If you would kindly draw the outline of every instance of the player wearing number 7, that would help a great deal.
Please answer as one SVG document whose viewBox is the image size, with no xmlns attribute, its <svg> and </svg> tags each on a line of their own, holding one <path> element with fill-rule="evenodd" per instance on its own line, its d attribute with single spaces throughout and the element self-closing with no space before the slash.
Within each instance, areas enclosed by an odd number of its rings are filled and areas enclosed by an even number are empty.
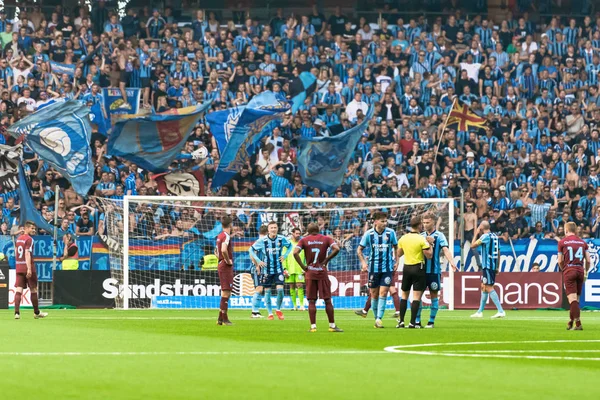
<svg viewBox="0 0 600 400">
<path fill-rule="evenodd" d="M 587 243 L 576 235 L 577 225 L 573 222 L 568 222 L 565 226 L 565 237 L 558 243 L 558 264 L 563 273 L 563 278 L 565 289 L 570 306 L 570 319 L 567 325 L 567 330 L 583 330 L 580 319 L 580 308 L 579 303 L 584 281 L 587 275 L 587 271 L 591 265 L 591 261 Z"/>
<path fill-rule="evenodd" d="M 327 263 L 339 253 L 339 247 L 333 238 L 319 234 L 319 228 L 317 224 L 312 223 L 307 226 L 308 235 L 299 241 L 294 250 L 294 257 L 299 265 L 306 273 L 306 278 L 307 298 L 309 302 L 309 315 L 311 326 L 309 332 L 316 332 L 316 302 L 319 297 L 325 301 L 325 307 L 329 322 L 329 332 L 344 332 L 336 326 L 334 318 L 334 309 L 331 300 L 331 285 L 327 271 Z M 306 261 L 306 266 L 300 254 L 303 250 Z"/>
</svg>

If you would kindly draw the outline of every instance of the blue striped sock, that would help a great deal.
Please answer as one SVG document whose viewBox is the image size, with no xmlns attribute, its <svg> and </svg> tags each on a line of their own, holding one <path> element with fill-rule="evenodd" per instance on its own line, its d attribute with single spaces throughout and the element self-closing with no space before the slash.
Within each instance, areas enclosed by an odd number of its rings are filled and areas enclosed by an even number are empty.
<svg viewBox="0 0 600 400">
<path fill-rule="evenodd" d="M 437 313 L 439 309 L 439 298 L 433 298 L 432 301 L 430 312 L 430 317 L 429 321 L 430 323 L 434 323 Z"/>
<path fill-rule="evenodd" d="M 500 313 L 504 312 L 498 295 L 496 291 L 494 289 L 493 291 L 489 293 L 490 297 L 497 309 Z"/>
<path fill-rule="evenodd" d="M 271 297 L 271 289 L 269 288 L 270 289 L 265 289 L 265 294 L 264 299 L 266 304 L 267 312 L 268 310 L 268 315 L 272 315 L 273 314 L 272 310 Z"/>
<path fill-rule="evenodd" d="M 422 306 L 423 305 L 422 301 L 421 301 L 419 309 L 417 313 L 416 320 L 417 323 L 420 323 L 421 322 L 421 318 Z"/>
<path fill-rule="evenodd" d="M 378 299 L 372 297 L 371 300 L 371 308 L 372 308 L 375 319 L 377 319 L 378 309 Z"/>
<path fill-rule="evenodd" d="M 387 297 L 380 297 L 378 303 L 377 317 L 378 319 L 382 319 L 384 315 L 385 309 L 386 307 Z"/>
<path fill-rule="evenodd" d="M 284 289 L 282 288 L 278 288 L 277 291 L 277 299 L 276 310 L 279 311 L 281 310 L 281 306 L 283 301 L 284 295 Z"/>
<path fill-rule="evenodd" d="M 488 299 L 489 295 L 487 292 L 482 292 L 481 297 L 480 306 L 478 312 L 481 313 L 482 313 L 484 309 Z"/>
<path fill-rule="evenodd" d="M 259 312 L 259 310 L 260 294 L 257 292 L 255 292 L 252 298 L 252 312 L 254 313 Z"/>
</svg>

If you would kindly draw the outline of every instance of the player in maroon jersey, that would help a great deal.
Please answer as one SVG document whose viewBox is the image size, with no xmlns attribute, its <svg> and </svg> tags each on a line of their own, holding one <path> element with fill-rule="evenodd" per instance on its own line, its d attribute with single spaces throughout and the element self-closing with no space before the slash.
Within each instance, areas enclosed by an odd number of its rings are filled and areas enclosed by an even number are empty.
<svg viewBox="0 0 600 400">
<path fill-rule="evenodd" d="M 232 325 L 228 318 L 227 312 L 228 310 L 228 303 L 233 286 L 233 257 L 232 242 L 230 237 L 231 231 L 232 218 L 229 216 L 224 216 L 221 220 L 223 231 L 217 236 L 216 251 L 218 259 L 218 273 L 222 291 L 221 295 L 219 315 L 217 325 Z"/>
<path fill-rule="evenodd" d="M 580 308 L 579 303 L 584 281 L 587 275 L 587 270 L 591 267 L 591 262 L 589 253 L 587 243 L 581 239 L 576 235 L 577 229 L 577 225 L 573 222 L 568 222 L 565 226 L 565 237 L 558 243 L 558 263 L 560 268 L 563 272 L 563 278 L 565 289 L 570 306 L 570 320 L 567 326 L 567 330 L 583 330 L 580 319 Z"/>
<path fill-rule="evenodd" d="M 312 223 L 307 226 L 308 235 L 299 241 L 294 250 L 294 256 L 300 267 L 306 272 L 305 277 L 307 297 L 309 304 L 308 308 L 311 327 L 309 332 L 316 332 L 316 302 L 319 297 L 325 301 L 325 307 L 329 322 L 329 332 L 343 332 L 343 330 L 336 326 L 334 319 L 334 309 L 331 300 L 331 284 L 328 276 L 327 265 L 340 251 L 339 247 L 333 238 L 319 234 L 319 228 L 317 224 Z M 304 250 L 306 266 L 299 254 Z"/>
<path fill-rule="evenodd" d="M 33 240 L 30 234 L 35 234 L 35 225 L 32 221 L 27 221 L 24 226 L 22 234 L 17 239 L 15 243 L 16 275 L 16 283 L 15 285 L 16 291 L 14 300 L 15 304 L 15 319 L 20 319 L 20 305 L 24 289 L 29 287 L 31 300 L 34 310 L 34 318 L 36 319 L 48 317 L 48 313 L 39 311 L 38 304 L 37 272 L 34 265 L 33 252 Z"/>
</svg>

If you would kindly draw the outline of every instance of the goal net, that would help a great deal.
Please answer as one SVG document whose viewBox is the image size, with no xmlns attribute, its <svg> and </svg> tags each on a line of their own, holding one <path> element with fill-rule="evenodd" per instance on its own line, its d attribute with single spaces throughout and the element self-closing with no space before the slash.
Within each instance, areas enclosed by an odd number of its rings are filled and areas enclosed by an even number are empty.
<svg viewBox="0 0 600 400">
<path fill-rule="evenodd" d="M 362 308 L 368 295 L 367 273 L 361 273 L 357 250 L 362 234 L 372 226 L 372 215 L 376 210 L 388 213 L 388 227 L 395 229 L 399 237 L 408 231 L 411 217 L 429 212 L 437 217 L 437 230 L 446 234 L 452 254 L 454 249 L 454 204 L 452 199 L 403 199 L 285 198 L 258 198 L 126 196 L 123 201 L 99 199 L 104 216 L 102 228 L 99 234 L 109 250 L 111 280 L 104 283 L 105 297 L 114 298 L 116 308 L 160 308 L 179 309 L 218 308 L 221 290 L 214 256 L 216 237 L 222 230 L 220 220 L 225 214 L 233 218 L 232 232 L 235 279 L 230 308 L 250 309 L 254 290 L 254 270 L 248 250 L 258 237 L 260 227 L 273 221 L 278 224 L 279 233 L 289 238 L 296 227 L 304 234 L 308 223 L 316 222 L 322 233 L 333 237 L 342 250 L 328 265 L 334 306 L 341 309 Z M 441 305 L 453 309 L 453 274 L 448 269 L 448 260 L 442 259 L 443 277 Z M 286 283 L 283 307 L 289 309 L 293 307 L 290 286 Z M 402 259 L 396 286 L 401 287 Z M 302 305 L 297 298 L 297 307 L 307 306 L 306 298 Z M 422 300 L 428 306 L 428 295 Z"/>
</svg>

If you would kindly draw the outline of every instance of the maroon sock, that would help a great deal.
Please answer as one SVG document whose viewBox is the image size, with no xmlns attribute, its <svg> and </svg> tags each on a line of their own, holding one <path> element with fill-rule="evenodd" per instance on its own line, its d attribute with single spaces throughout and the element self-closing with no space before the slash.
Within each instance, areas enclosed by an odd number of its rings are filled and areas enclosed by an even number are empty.
<svg viewBox="0 0 600 400">
<path fill-rule="evenodd" d="M 395 292 L 392 296 L 394 307 L 396 312 L 399 312 L 400 310 L 400 299 L 398 293 L 399 292 Z"/>
<path fill-rule="evenodd" d="M 227 321 L 228 319 L 227 313 L 228 309 L 228 300 L 230 299 L 223 297 L 221 297 L 220 302 L 220 319 L 224 321 Z"/>
<path fill-rule="evenodd" d="M 325 302 L 325 307 L 326 313 L 328 317 L 329 323 L 334 323 L 334 309 L 331 299 L 326 299 Z"/>
<path fill-rule="evenodd" d="M 37 292 L 33 293 L 33 291 L 30 295 L 31 300 L 34 310 L 35 315 L 39 314 L 39 309 L 38 305 L 39 303 L 38 298 L 38 294 Z"/>
<path fill-rule="evenodd" d="M 20 312 L 20 305 L 21 303 L 22 295 L 20 292 L 16 292 L 14 299 L 15 314 L 19 314 Z"/>
<path fill-rule="evenodd" d="M 363 310 L 368 313 L 371 307 L 371 298 L 370 295 L 367 299 L 364 307 Z"/>
<path fill-rule="evenodd" d="M 570 308 L 572 316 L 572 320 L 576 321 L 577 326 L 581 325 L 580 320 L 580 310 L 579 303 L 578 301 L 574 301 L 570 303 Z"/>
<path fill-rule="evenodd" d="M 309 314 L 309 317 L 311 325 L 317 324 L 316 323 L 316 315 L 317 311 L 316 306 L 316 302 L 313 300 L 309 300 L 308 310 Z"/>
</svg>

